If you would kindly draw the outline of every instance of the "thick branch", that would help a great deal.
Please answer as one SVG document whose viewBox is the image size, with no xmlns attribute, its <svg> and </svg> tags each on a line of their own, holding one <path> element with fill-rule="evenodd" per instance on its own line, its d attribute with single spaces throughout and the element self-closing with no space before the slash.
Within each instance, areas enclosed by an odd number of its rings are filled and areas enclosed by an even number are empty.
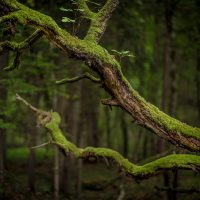
<svg viewBox="0 0 200 200">
<path fill-rule="evenodd" d="M 136 178 L 147 178 L 155 175 L 164 170 L 170 170 L 176 168 L 191 169 L 196 171 L 200 171 L 200 157 L 195 155 L 174 154 L 169 156 L 164 157 L 149 163 L 142 166 L 135 165 L 126 159 L 118 152 L 107 148 L 95 148 L 93 147 L 79 148 L 74 144 L 67 140 L 60 130 L 59 125 L 61 121 L 59 114 L 55 112 L 49 112 L 43 111 L 36 109 L 20 97 L 18 95 L 18 100 L 22 101 L 38 114 L 38 121 L 40 124 L 48 129 L 53 142 L 65 151 L 66 155 L 70 152 L 74 154 L 77 158 L 88 158 L 92 157 L 101 158 L 106 158 L 109 160 L 113 160 L 123 169 L 126 174 Z"/>
<path fill-rule="evenodd" d="M 87 34 L 85 38 L 87 40 L 93 41 L 98 43 L 105 31 L 107 24 L 107 22 L 110 18 L 112 13 L 115 9 L 117 6 L 119 2 L 118 0 L 107 0 L 106 4 L 103 7 L 97 14 L 96 16 L 91 19 L 91 24 Z"/>
<path fill-rule="evenodd" d="M 87 5 L 86 1 L 84 0 L 77 0 L 77 1 L 79 8 L 86 18 L 91 19 L 93 19 L 96 15 L 96 13 L 92 12 Z"/>
<path fill-rule="evenodd" d="M 82 79 L 86 79 L 85 78 L 90 80 L 95 83 L 101 83 L 101 80 L 88 73 L 84 73 L 86 74 L 83 74 L 79 76 L 72 78 L 66 78 L 59 81 L 56 81 L 56 84 L 61 85 L 61 84 L 70 83 L 76 82 Z"/>
<path fill-rule="evenodd" d="M 76 37 L 72 36 L 67 32 L 59 27 L 50 17 L 30 9 L 19 3 L 13 0 L 8 1 L 4 1 L 7 5 L 12 4 L 13 7 L 23 10 L 23 15 L 20 15 L 21 22 L 27 23 L 35 26 L 43 30 L 47 38 L 61 50 L 70 54 L 70 56 L 83 61 L 100 76 L 104 87 L 109 94 L 119 102 L 121 108 L 127 111 L 133 118 L 136 123 L 150 130 L 159 136 L 169 141 L 175 145 L 186 148 L 193 151 L 200 151 L 200 128 L 192 127 L 173 118 L 167 115 L 141 97 L 132 87 L 123 75 L 121 71 L 120 66 L 113 56 L 109 54 L 107 50 L 93 42 L 88 40 L 81 40 Z"/>
</svg>

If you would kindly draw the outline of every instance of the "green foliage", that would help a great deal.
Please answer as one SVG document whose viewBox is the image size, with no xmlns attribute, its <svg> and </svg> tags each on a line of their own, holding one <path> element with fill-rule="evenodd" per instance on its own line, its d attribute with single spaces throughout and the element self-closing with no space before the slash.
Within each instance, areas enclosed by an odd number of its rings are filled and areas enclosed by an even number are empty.
<svg viewBox="0 0 200 200">
<path fill-rule="evenodd" d="M 16 126 L 14 124 L 3 121 L 5 120 L 0 119 L 0 129 L 6 129 L 4 130 L 9 129 L 10 129 L 10 130 L 14 128 Z"/>
<path fill-rule="evenodd" d="M 27 160 L 29 155 L 30 151 L 28 148 L 24 147 L 20 147 L 16 148 L 9 148 L 7 154 L 8 154 L 7 157 L 8 155 L 8 160 L 17 161 L 23 160 Z M 48 150 L 44 148 L 40 148 L 35 150 L 36 154 L 36 159 L 38 160 L 42 160 L 46 158 L 53 158 L 53 155 L 54 153 L 52 148 L 49 148 Z"/>
<path fill-rule="evenodd" d="M 117 55 L 121 57 L 129 57 L 134 58 L 135 56 L 129 51 L 124 51 L 110 50 L 113 52 Z"/>
<path fill-rule="evenodd" d="M 63 7 L 61 7 L 60 10 L 64 12 L 73 12 L 73 10 L 71 9 L 67 9 Z"/>
<path fill-rule="evenodd" d="M 62 20 L 60 21 L 67 23 L 65 22 L 69 22 L 74 23 L 76 21 L 74 20 L 73 20 L 67 17 L 62 17 Z"/>
</svg>

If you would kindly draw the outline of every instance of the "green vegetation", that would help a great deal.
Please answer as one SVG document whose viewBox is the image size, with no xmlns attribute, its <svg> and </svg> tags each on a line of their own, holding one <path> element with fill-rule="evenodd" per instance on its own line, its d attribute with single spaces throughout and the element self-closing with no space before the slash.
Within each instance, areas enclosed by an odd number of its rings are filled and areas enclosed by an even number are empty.
<svg viewBox="0 0 200 200">
<path fill-rule="evenodd" d="M 195 200 L 199 198 L 200 134 L 200 59 L 199 55 L 200 39 L 200 4 L 198 0 L 191 1 L 185 0 L 178 1 L 172 0 L 155 1 L 138 0 L 134 1 L 124 0 L 108 0 L 104 1 L 96 0 L 45 1 L 0 0 L 0 152 L 0 199 L 25 200 L 25 199 L 40 200 L 50 199 L 54 200 L 95 199 L 99 200 L 108 199 L 120 199 L 127 200 L 131 199 L 154 200 L 160 199 L 173 200 Z M 24 105 L 16 100 L 16 93 L 28 101 Z"/>
</svg>

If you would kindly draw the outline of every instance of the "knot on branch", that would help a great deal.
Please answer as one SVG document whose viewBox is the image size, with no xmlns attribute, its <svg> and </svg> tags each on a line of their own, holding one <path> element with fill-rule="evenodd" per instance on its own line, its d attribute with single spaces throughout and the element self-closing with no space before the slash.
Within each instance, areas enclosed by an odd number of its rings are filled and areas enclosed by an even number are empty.
<svg viewBox="0 0 200 200">
<path fill-rule="evenodd" d="M 120 105 L 117 99 L 102 99 L 101 102 L 102 104 L 110 106 L 119 106 Z"/>
</svg>

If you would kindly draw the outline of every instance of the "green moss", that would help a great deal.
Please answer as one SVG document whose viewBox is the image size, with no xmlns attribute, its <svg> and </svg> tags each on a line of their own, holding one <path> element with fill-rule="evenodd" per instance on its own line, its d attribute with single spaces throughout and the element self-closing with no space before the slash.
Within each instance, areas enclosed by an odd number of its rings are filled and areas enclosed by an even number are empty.
<svg viewBox="0 0 200 200">
<path fill-rule="evenodd" d="M 111 149 L 105 148 L 97 148 L 91 147 L 87 147 L 83 150 L 83 154 L 86 153 L 92 153 L 98 157 L 98 156 L 110 158 L 114 160 L 122 167 L 128 172 L 129 172 L 133 171 L 133 167 L 134 168 L 137 166 L 132 163 L 127 160 L 129 159 L 126 159 L 118 152 Z"/>
<path fill-rule="evenodd" d="M 54 142 L 67 152 L 71 152 L 77 157 L 91 156 L 92 155 L 99 157 L 104 157 L 112 159 L 116 161 L 127 173 L 131 174 L 136 177 L 143 177 L 150 176 L 160 171 L 160 169 L 170 169 L 175 167 L 192 169 L 196 166 L 200 166 L 200 157 L 195 155 L 191 155 L 177 154 L 172 155 L 161 158 L 149 163 L 142 166 L 138 166 L 132 163 L 125 158 L 119 153 L 118 152 L 111 149 L 105 148 L 103 148 L 87 147 L 83 149 L 78 147 L 74 144 L 68 141 L 62 133 L 60 129 L 59 130 L 59 125 L 61 121 L 61 119 L 58 113 L 54 112 L 44 112 L 44 114 L 48 117 L 50 117 L 50 121 L 48 122 L 44 125 L 50 132 L 52 138 Z"/>
<path fill-rule="evenodd" d="M 174 118 L 166 114 L 160 110 L 155 106 L 150 103 L 149 103 L 142 97 L 138 94 L 138 92 L 133 89 L 132 88 L 129 82 L 124 78 L 123 78 L 129 88 L 132 92 L 133 95 L 139 102 L 144 108 L 145 112 L 150 115 L 151 118 L 157 123 L 162 126 L 168 131 L 182 134 L 187 137 L 191 137 L 200 140 L 200 128 L 193 127 Z"/>
<path fill-rule="evenodd" d="M 36 26 L 37 26 L 42 29 L 45 33 L 46 29 L 51 29 L 54 33 L 56 33 L 51 36 L 49 35 L 51 41 L 57 40 L 56 41 L 56 43 L 58 43 L 66 49 L 69 49 L 74 52 L 77 53 L 81 54 L 81 56 L 90 57 L 92 61 L 93 60 L 94 60 L 101 65 L 101 64 L 106 63 L 120 69 L 120 67 L 119 63 L 115 60 L 113 56 L 109 54 L 107 50 L 106 50 L 102 47 L 94 42 L 94 40 L 81 40 L 78 38 L 69 34 L 69 33 L 59 27 L 53 19 L 49 16 L 43 14 L 37 11 L 31 9 L 19 3 L 15 3 L 17 8 L 22 9 L 15 14 L 15 15 L 21 23 L 25 24 L 26 23 L 30 21 Z M 96 30 L 100 28 L 98 27 L 100 26 L 95 27 L 94 25 L 95 31 L 97 33 L 102 30 Z"/>
<path fill-rule="evenodd" d="M 51 118 L 50 122 L 48 122 L 45 126 L 50 132 L 52 138 L 55 143 L 65 150 L 65 152 L 70 152 L 74 153 L 74 155 L 78 157 L 80 155 L 81 151 L 81 149 L 77 148 L 73 143 L 69 142 L 66 138 L 62 133 L 59 127 L 59 126 L 61 119 L 58 113 L 54 112 L 51 112 Z"/>
<path fill-rule="evenodd" d="M 179 121 L 179 120 L 173 118 L 161 111 L 156 107 L 151 104 L 147 104 L 147 102 L 145 105 L 146 109 L 147 109 L 154 120 L 159 124 L 165 127 L 166 127 L 167 130 L 177 132 L 182 134 L 188 137 L 193 137 L 200 140 L 200 128 L 193 127 L 188 125 L 184 123 Z"/>
<path fill-rule="evenodd" d="M 188 168 L 192 169 L 194 165 L 199 166 L 200 164 L 200 157 L 195 155 L 181 154 L 174 154 L 156 160 L 142 166 L 138 166 L 137 169 L 136 167 L 132 173 L 133 175 L 138 176 L 138 175 L 142 176 L 154 174 L 156 172 L 158 172 L 163 169 L 171 169 L 176 167 L 181 168 Z"/>
</svg>

